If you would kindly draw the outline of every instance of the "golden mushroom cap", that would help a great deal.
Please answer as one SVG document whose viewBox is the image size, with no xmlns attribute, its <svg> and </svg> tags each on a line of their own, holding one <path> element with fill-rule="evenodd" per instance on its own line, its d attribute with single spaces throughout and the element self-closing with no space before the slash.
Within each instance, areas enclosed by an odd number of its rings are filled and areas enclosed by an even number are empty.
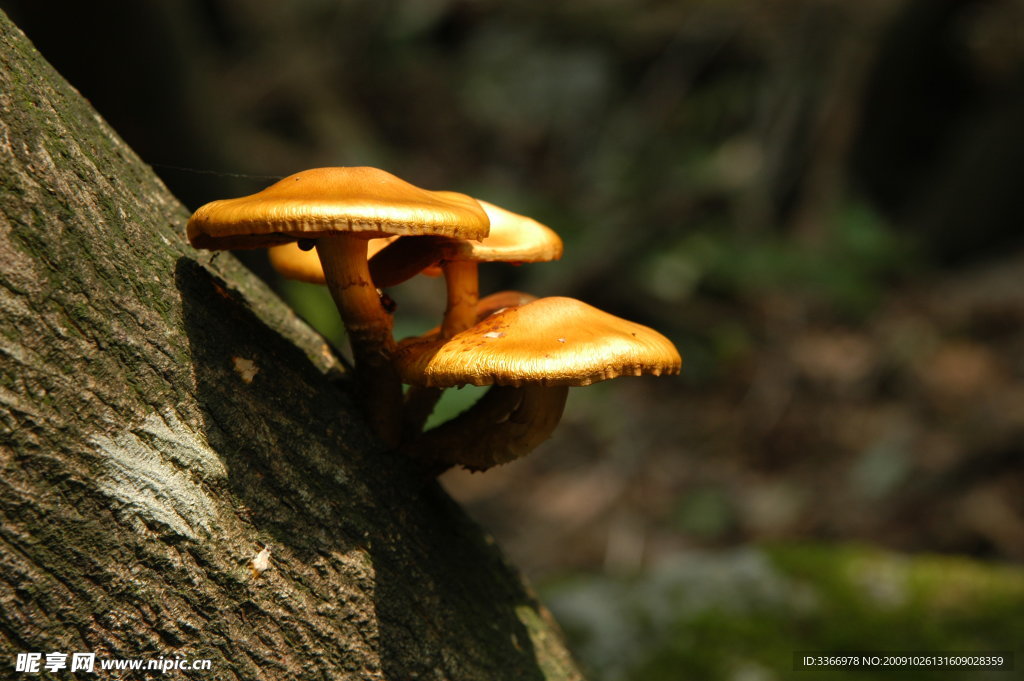
<svg viewBox="0 0 1024 681">
<path fill-rule="evenodd" d="M 272 267 L 280 274 L 287 279 L 322 285 L 326 284 L 324 273 L 319 257 L 314 249 L 302 250 L 295 241 L 268 248 L 268 256 Z M 399 237 L 369 239 L 367 246 L 368 252 L 366 257 L 370 258 Z"/>
<path fill-rule="evenodd" d="M 466 260 L 480 262 L 499 262 L 514 263 L 543 262 L 561 259 L 564 243 L 554 230 L 530 218 L 478 199 L 480 205 L 486 213 L 490 222 L 490 233 L 481 240 L 470 240 L 466 238 L 446 240 L 442 246 L 439 260 Z M 445 196 L 449 192 L 437 192 Z"/>
<path fill-rule="evenodd" d="M 383 170 L 367 167 L 333 167 L 306 170 L 287 177 L 253 195 L 211 202 L 199 208 L 187 223 L 187 237 L 195 248 L 219 249 L 260 248 L 304 238 L 313 239 L 341 232 L 357 234 L 369 239 L 398 235 L 436 235 L 457 238 L 479 239 L 487 235 L 489 223 L 486 213 L 473 198 L 453 192 L 434 192 L 417 187 Z"/>
<path fill-rule="evenodd" d="M 681 369 L 681 357 L 671 341 L 648 327 L 625 320 L 571 298 L 550 297 L 497 311 L 472 327 L 444 341 L 434 333 L 402 341 L 392 359 L 405 383 L 435 387 L 449 387 L 467 384 L 517 386 L 534 383 L 550 386 L 581 386 L 620 376 L 675 374 Z"/>
</svg>

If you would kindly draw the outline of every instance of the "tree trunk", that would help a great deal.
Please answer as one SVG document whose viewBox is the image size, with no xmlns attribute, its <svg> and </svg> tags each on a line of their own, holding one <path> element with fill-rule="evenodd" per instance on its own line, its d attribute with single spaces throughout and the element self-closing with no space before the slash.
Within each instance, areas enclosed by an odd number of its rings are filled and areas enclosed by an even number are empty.
<svg viewBox="0 0 1024 681">
<path fill-rule="evenodd" d="M 492 543 L 431 480 L 421 478 L 373 439 L 352 403 L 349 380 L 327 345 L 229 254 L 214 256 L 192 250 L 182 236 L 186 212 L 149 170 L 0 13 L 0 668 L 14 669 L 18 653 L 74 652 L 95 652 L 97 667 L 106 658 L 210 659 L 210 671 L 177 671 L 181 679 L 580 679 L 551 619 Z M 257 575 L 250 562 L 265 546 L 270 552 L 269 569 Z"/>
</svg>

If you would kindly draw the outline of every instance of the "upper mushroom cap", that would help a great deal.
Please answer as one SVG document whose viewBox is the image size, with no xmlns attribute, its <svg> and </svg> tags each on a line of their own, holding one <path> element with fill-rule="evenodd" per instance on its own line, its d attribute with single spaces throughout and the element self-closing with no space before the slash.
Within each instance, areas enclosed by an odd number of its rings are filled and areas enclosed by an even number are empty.
<svg viewBox="0 0 1024 681">
<path fill-rule="evenodd" d="M 439 260 L 464 260 L 480 262 L 506 262 L 511 263 L 544 262 L 560 259 L 563 252 L 563 242 L 554 230 L 530 218 L 478 199 L 478 203 L 485 211 L 490 221 L 490 231 L 486 237 L 478 241 L 465 238 L 446 240 L 441 247 Z M 437 192 L 447 197 L 449 192 Z"/>
<path fill-rule="evenodd" d="M 194 213 L 187 225 L 187 235 L 193 247 L 211 249 L 259 248 L 304 238 L 313 239 L 342 232 L 355 234 L 368 239 L 396 235 L 437 235 L 455 238 L 478 239 L 488 235 L 488 216 L 473 198 L 453 192 L 434 192 L 417 187 L 383 170 L 367 167 L 332 167 L 306 170 L 287 177 L 253 195 L 207 203 Z"/>
<path fill-rule="evenodd" d="M 516 264 L 557 260 L 562 256 L 563 244 L 556 232 L 532 219 L 506 210 L 482 200 L 477 200 L 490 220 L 490 233 L 480 241 L 466 238 L 455 239 L 444 237 L 420 237 L 403 238 L 383 249 L 371 264 L 371 270 L 395 284 L 418 273 L 436 277 L 442 274 L 439 263 L 445 261 L 504 262 Z M 451 192 L 438 191 L 441 196 L 462 196 Z"/>
<path fill-rule="evenodd" d="M 681 367 L 681 357 L 671 341 L 648 327 L 625 320 L 571 298 L 550 297 L 497 311 L 474 326 L 446 340 L 432 334 L 402 341 L 392 358 L 404 382 L 434 387 L 449 387 L 467 384 L 517 386 L 533 382 L 549 386 L 581 386 L 624 375 L 677 374 Z"/>
<path fill-rule="evenodd" d="M 304 250 L 300 248 L 297 242 L 291 242 L 268 248 L 269 259 L 274 269 L 285 278 L 315 284 L 326 285 L 324 272 L 318 255 L 314 249 Z M 389 238 L 369 239 L 367 246 L 367 257 L 371 258 L 398 237 L 387 237 Z"/>
</svg>

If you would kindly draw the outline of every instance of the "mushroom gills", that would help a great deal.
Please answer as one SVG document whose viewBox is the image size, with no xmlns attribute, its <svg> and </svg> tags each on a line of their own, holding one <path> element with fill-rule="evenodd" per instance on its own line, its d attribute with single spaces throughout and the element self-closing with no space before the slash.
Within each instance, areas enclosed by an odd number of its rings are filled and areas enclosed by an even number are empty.
<svg viewBox="0 0 1024 681">
<path fill-rule="evenodd" d="M 567 400 L 568 386 L 547 387 L 537 384 L 528 384 L 519 387 L 505 386 L 492 386 L 478 402 L 455 418 L 426 432 L 406 448 L 408 454 L 440 470 L 460 465 L 472 471 L 482 471 L 523 457 L 549 438 L 560 421 Z"/>
</svg>

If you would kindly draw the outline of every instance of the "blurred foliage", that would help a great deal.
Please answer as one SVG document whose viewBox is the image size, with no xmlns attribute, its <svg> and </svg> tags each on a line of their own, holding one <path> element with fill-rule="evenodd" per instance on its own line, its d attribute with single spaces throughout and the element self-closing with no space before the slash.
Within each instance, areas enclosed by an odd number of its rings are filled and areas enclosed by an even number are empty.
<svg viewBox="0 0 1024 681">
<path fill-rule="evenodd" d="M 803 293 L 840 313 L 868 313 L 901 261 L 887 257 L 885 243 L 915 242 L 926 257 L 967 257 L 1017 239 L 1018 193 L 1006 179 L 1024 149 L 1015 126 L 999 122 L 1024 99 L 1023 46 L 1010 27 L 1022 25 L 1024 13 L 1013 0 L 875 0 L 857 3 L 806 0 L 661 2 L 653 0 L 545 3 L 456 0 L 356 2 L 240 0 L 153 0 L 144 6 L 126 1 L 65 7 L 65 22 L 52 22 L 45 1 L 0 0 L 43 50 L 100 109 L 189 205 L 260 189 L 274 177 L 317 165 L 376 165 L 426 187 L 466 191 L 537 218 L 558 230 L 567 242 L 566 258 L 557 266 L 505 270 L 488 275 L 487 286 L 571 295 L 672 331 L 689 331 L 684 307 L 702 285 L 743 298 L 778 289 Z M 982 128 L 992 139 L 965 158 L 961 149 Z M 88 20 L 105 34 L 85 36 L 74 28 Z M 950 214 L 984 217 L 947 225 Z M 245 255 L 251 266 L 267 272 L 261 259 Z M 123 97 L 125 82 L 138 96 Z M 638 290 L 654 300 L 635 300 Z"/>
<path fill-rule="evenodd" d="M 856 546 L 826 548 L 806 545 L 783 545 L 760 549 L 746 549 L 725 553 L 683 553 L 661 561 L 640 578 L 578 577 L 549 585 L 545 595 L 595 681 L 759 680 L 806 677 L 817 679 L 998 679 L 1007 677 L 1007 671 L 907 668 L 816 669 L 802 673 L 793 672 L 794 652 L 813 654 L 908 652 L 934 653 L 1014 651 L 1018 659 L 1024 630 L 1024 570 L 956 558 L 896 555 Z"/>
<path fill-rule="evenodd" d="M 289 302 L 298 314 L 328 339 L 335 348 L 341 348 L 345 340 L 345 332 L 344 327 L 336 308 L 326 287 L 295 281 L 280 279 L 279 284 L 281 293 Z"/>
<path fill-rule="evenodd" d="M 828 223 L 819 243 L 807 244 L 771 234 L 740 234 L 725 230 L 696 232 L 688 234 L 654 254 L 640 266 L 640 276 L 644 277 L 645 287 L 651 294 L 667 302 L 678 302 L 692 296 L 694 287 L 702 286 L 707 292 L 739 298 L 764 295 L 787 295 L 804 297 L 839 316 L 861 317 L 873 310 L 894 278 L 912 273 L 918 265 L 910 244 L 901 239 L 865 205 L 843 206 Z"/>
</svg>

